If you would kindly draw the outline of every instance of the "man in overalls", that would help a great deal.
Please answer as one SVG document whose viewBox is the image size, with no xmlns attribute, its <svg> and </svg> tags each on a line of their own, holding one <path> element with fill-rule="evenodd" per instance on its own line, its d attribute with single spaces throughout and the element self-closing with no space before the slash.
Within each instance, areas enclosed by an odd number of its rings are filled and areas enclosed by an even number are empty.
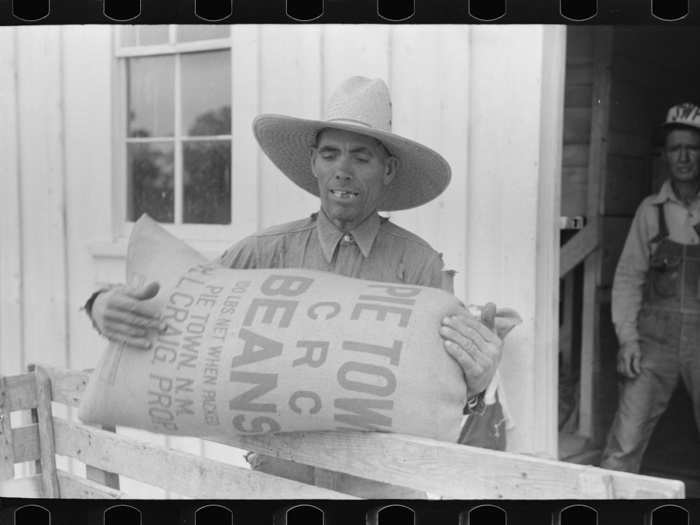
<svg viewBox="0 0 700 525">
<path fill-rule="evenodd" d="M 657 194 L 647 197 L 637 210 L 616 270 L 612 293 L 612 315 L 620 345 L 616 368 L 624 379 L 617 412 L 608 437 L 601 464 L 603 468 L 638 472 L 644 453 L 656 424 L 666 409 L 680 377 L 692 398 L 696 426 L 700 426 L 700 107 L 686 103 L 671 108 L 663 125 L 664 141 L 663 156 L 669 176 Z"/>
</svg>

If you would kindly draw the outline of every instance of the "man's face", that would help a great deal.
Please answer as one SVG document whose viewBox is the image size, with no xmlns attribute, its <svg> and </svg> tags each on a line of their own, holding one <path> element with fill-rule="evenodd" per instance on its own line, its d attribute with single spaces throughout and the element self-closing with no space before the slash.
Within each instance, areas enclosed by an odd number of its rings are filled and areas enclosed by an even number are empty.
<svg viewBox="0 0 700 525">
<path fill-rule="evenodd" d="M 349 230 L 355 227 L 376 210 L 380 199 L 396 172 L 397 160 L 389 155 L 380 142 L 371 137 L 351 132 L 332 129 L 324 129 L 319 134 L 316 147 L 312 151 L 311 163 L 312 171 L 318 182 L 322 207 L 328 217 L 341 229 Z"/>
<path fill-rule="evenodd" d="M 672 180 L 676 182 L 690 182 L 700 180 L 700 132 L 690 129 L 674 129 L 668 133 L 665 143 L 664 154 L 665 159 Z"/>
</svg>

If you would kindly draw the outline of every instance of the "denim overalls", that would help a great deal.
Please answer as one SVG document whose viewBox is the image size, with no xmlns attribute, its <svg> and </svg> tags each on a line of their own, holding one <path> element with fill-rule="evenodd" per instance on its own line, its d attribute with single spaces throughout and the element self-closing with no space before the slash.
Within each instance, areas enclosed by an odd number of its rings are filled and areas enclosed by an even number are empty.
<svg viewBox="0 0 700 525">
<path fill-rule="evenodd" d="M 608 439 L 601 466 L 605 468 L 635 472 L 639 471 L 643 455 L 656 424 L 666 409 L 680 376 L 692 399 L 696 425 L 700 428 L 700 245 L 685 245 L 670 240 L 663 205 L 658 203 L 659 233 L 650 243 L 657 246 L 651 257 L 644 290 L 642 306 L 637 322 L 642 355 L 641 372 L 635 379 L 624 379 L 617 411 Z M 700 235 L 700 224 L 694 227 Z"/>
</svg>

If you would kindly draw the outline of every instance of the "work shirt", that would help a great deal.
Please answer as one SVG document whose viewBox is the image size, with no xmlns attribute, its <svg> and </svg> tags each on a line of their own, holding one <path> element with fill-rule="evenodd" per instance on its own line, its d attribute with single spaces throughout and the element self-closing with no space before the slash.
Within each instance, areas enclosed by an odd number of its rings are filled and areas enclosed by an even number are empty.
<svg viewBox="0 0 700 525">
<path fill-rule="evenodd" d="M 428 286 L 438 288 L 443 287 L 443 263 L 441 255 L 431 248 L 429 244 L 417 236 L 397 226 L 375 213 L 370 216 L 353 230 L 348 232 L 339 231 L 322 210 L 308 218 L 272 227 L 242 240 L 230 248 L 221 256 L 220 263 L 227 267 L 239 269 L 299 268 L 326 271 L 345 276 L 370 280 Z"/>
<path fill-rule="evenodd" d="M 650 258 L 657 246 L 653 241 L 659 233 L 658 205 L 662 203 L 668 229 L 668 239 L 680 244 L 697 245 L 700 241 L 694 226 L 700 222 L 700 193 L 687 207 L 674 193 L 670 181 L 666 181 L 657 194 L 647 197 L 638 207 L 617 266 L 612 291 L 612 317 L 620 344 L 638 341 L 637 318 L 642 305 L 643 291 L 650 265 Z"/>
</svg>

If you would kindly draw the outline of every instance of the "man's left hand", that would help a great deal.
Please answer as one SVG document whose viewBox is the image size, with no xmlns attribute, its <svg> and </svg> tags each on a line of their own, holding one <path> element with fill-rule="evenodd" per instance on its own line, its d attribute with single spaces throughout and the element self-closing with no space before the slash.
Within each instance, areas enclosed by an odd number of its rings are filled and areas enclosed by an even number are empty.
<svg viewBox="0 0 700 525">
<path fill-rule="evenodd" d="M 443 319 L 440 331 L 445 349 L 458 363 L 463 371 L 467 385 L 468 396 L 472 396 L 481 392 L 487 388 L 499 365 L 502 353 L 502 341 L 496 333 L 466 311 L 462 313 L 446 317 Z"/>
</svg>

